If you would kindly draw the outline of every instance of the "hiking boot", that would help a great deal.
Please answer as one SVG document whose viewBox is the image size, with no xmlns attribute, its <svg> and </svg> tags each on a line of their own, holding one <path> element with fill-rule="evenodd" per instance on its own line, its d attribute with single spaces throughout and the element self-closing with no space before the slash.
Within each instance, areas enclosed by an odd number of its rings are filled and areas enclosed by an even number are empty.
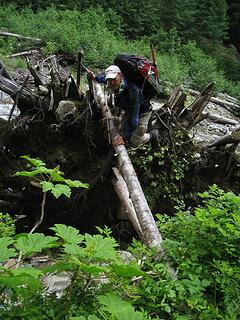
<svg viewBox="0 0 240 320">
<path fill-rule="evenodd" d="M 149 132 L 150 136 L 150 140 L 152 148 L 156 149 L 157 148 L 160 146 L 160 137 L 159 130 L 157 129 L 153 129 L 153 130 Z"/>
</svg>

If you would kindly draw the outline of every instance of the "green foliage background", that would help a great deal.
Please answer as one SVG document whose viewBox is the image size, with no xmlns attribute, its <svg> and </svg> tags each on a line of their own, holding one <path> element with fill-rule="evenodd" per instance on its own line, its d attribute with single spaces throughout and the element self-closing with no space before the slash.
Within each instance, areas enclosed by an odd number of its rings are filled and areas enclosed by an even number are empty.
<svg viewBox="0 0 240 320">
<path fill-rule="evenodd" d="M 227 8 L 225 0 L 212 1 L 209 8 L 204 0 L 188 5 L 183 1 L 145 1 L 131 2 L 126 0 L 118 4 L 114 1 L 97 1 L 93 3 L 89 1 L 66 1 L 63 6 L 58 0 L 54 2 L 55 6 L 49 6 L 48 1 L 28 2 L 27 8 L 24 1 L 18 1 L 17 3 L 0 5 L 0 29 L 7 31 L 40 38 L 45 41 L 44 54 L 49 55 L 60 50 L 68 51 L 76 56 L 79 49 L 83 49 L 85 54 L 84 61 L 87 66 L 97 70 L 102 69 L 111 64 L 116 54 L 120 52 L 128 52 L 143 55 L 151 59 L 149 44 L 153 43 L 155 47 L 160 79 L 174 84 L 185 84 L 193 88 L 200 89 L 210 81 L 215 81 L 217 90 L 234 96 L 239 97 L 240 64 L 236 49 L 233 45 L 227 47 L 222 44 L 227 35 L 228 21 L 226 12 Z M 20 51 L 32 44 L 11 38 L 7 39 L 0 38 L 0 54 L 5 55 L 14 51 Z"/>
</svg>

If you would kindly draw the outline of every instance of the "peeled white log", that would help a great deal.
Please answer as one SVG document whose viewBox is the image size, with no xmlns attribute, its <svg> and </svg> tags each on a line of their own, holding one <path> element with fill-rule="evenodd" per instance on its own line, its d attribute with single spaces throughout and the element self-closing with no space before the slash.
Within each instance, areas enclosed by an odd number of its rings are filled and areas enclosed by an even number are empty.
<svg viewBox="0 0 240 320">
<path fill-rule="evenodd" d="M 157 227 L 154 219 L 143 192 L 135 171 L 132 164 L 125 147 L 123 138 L 118 132 L 115 127 L 113 117 L 109 108 L 102 89 L 101 85 L 94 81 L 93 85 L 95 96 L 96 103 L 97 103 L 102 111 L 103 116 L 107 121 L 111 141 L 116 153 L 118 161 L 118 167 L 125 181 L 140 225 L 143 233 L 143 240 L 145 244 L 149 247 L 156 247 L 158 251 L 159 256 L 161 256 L 165 253 L 162 247 L 162 238 Z"/>
<path fill-rule="evenodd" d="M 115 190 L 126 212 L 128 217 L 132 223 L 136 231 L 141 239 L 143 239 L 143 235 L 140 224 L 139 223 L 132 201 L 130 197 L 128 189 L 125 181 L 117 168 L 113 168 L 113 172 L 115 176 L 112 180 Z"/>
<path fill-rule="evenodd" d="M 143 192 L 135 171 L 133 167 L 130 159 L 127 153 L 127 151 L 124 145 L 115 146 L 115 150 L 118 156 L 118 160 L 119 168 L 121 168 L 121 172 L 127 185 L 137 216 L 144 236 L 144 240 L 146 244 L 150 247 L 156 246 L 163 255 L 163 250 L 161 246 L 162 238 L 159 232 L 154 219 Z"/>
<path fill-rule="evenodd" d="M 240 122 L 234 119 L 232 119 L 220 116 L 214 115 L 209 114 L 211 113 L 207 113 L 207 118 L 213 122 L 221 124 L 225 124 L 238 125 Z M 204 113 L 203 115 L 205 115 Z"/>
<path fill-rule="evenodd" d="M 8 32 L 0 31 L 0 36 L 9 37 L 14 37 L 18 39 L 23 39 L 35 41 L 40 42 L 44 41 L 41 39 L 32 37 L 24 36 L 17 34 Z"/>
<path fill-rule="evenodd" d="M 40 52 L 38 51 L 40 50 L 30 50 L 28 51 L 24 51 L 13 54 L 8 55 L 8 58 L 20 57 L 29 55 L 33 55 Z"/>
</svg>

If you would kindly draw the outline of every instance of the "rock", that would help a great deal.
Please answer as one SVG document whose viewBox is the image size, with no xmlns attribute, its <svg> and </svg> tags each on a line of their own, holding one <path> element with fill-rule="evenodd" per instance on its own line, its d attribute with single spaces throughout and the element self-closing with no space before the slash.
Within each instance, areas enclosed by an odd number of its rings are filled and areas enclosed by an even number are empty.
<svg viewBox="0 0 240 320">
<path fill-rule="evenodd" d="M 58 106 L 55 112 L 56 118 L 59 123 L 64 121 L 65 120 L 67 116 L 74 115 L 76 111 L 75 103 L 71 101 L 65 100 L 61 100 L 63 101 L 60 101 Z"/>
<path fill-rule="evenodd" d="M 204 111 L 209 113 L 210 117 L 205 119 L 193 128 L 190 133 L 190 136 L 194 141 L 203 145 L 206 145 L 223 136 L 235 130 L 240 123 L 238 118 L 234 114 L 234 112 L 231 112 L 223 107 L 219 105 L 209 102 L 207 106 Z M 235 120 L 231 123 L 221 123 L 217 122 L 217 117 L 222 117 L 225 119 Z M 213 116 L 217 116 L 215 121 Z"/>
<path fill-rule="evenodd" d="M 50 295 L 55 294 L 58 299 L 62 297 L 64 293 L 64 290 L 70 286 L 71 284 L 71 282 L 72 274 L 64 271 L 65 272 L 57 273 L 51 273 L 43 276 L 42 278 L 42 282 L 45 288 L 45 293 L 46 295 Z"/>
</svg>

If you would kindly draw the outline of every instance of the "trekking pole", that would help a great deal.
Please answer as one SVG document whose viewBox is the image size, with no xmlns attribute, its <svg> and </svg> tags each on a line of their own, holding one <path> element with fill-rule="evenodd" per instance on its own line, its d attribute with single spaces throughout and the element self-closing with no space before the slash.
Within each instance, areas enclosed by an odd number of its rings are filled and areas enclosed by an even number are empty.
<svg viewBox="0 0 240 320">
<path fill-rule="evenodd" d="M 83 50 L 81 49 L 78 54 L 78 58 L 77 73 L 77 85 L 78 89 L 80 87 L 81 75 L 82 68 L 82 64 Z"/>
<path fill-rule="evenodd" d="M 81 64 L 81 68 L 82 68 L 87 72 L 91 71 L 84 65 L 83 64 L 82 62 Z"/>
<path fill-rule="evenodd" d="M 155 54 L 153 45 L 150 43 L 150 47 L 152 56 L 152 61 L 156 68 L 157 73 L 156 74 L 158 84 L 159 82 L 159 78 L 158 73 L 157 66 L 155 58 Z"/>
</svg>

